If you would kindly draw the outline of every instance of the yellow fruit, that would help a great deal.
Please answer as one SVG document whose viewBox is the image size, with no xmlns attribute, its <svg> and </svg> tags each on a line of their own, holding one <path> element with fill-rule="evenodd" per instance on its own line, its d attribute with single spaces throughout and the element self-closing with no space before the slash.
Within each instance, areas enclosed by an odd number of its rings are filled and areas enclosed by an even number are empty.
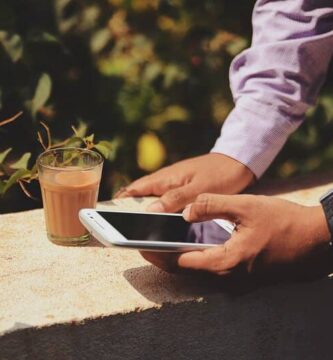
<svg viewBox="0 0 333 360">
<path fill-rule="evenodd" d="M 138 141 L 137 146 L 137 162 L 139 167 L 144 170 L 150 172 L 154 171 L 161 167 L 166 157 L 166 151 L 164 146 L 156 135 L 152 133 L 146 133 L 141 136 Z"/>
</svg>

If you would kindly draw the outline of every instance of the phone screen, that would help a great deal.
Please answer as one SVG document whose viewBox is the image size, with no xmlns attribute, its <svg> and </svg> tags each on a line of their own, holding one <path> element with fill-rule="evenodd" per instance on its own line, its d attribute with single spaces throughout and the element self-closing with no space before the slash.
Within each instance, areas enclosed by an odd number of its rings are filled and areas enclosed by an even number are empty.
<svg viewBox="0 0 333 360">
<path fill-rule="evenodd" d="M 214 221 L 209 221 L 191 224 L 185 221 L 182 216 L 174 216 L 154 214 L 129 213 L 117 212 L 108 212 L 98 211 L 98 213 L 128 240 L 134 240 L 168 242 L 195 243 L 214 244 L 221 244 L 230 238 L 231 234 Z"/>
</svg>

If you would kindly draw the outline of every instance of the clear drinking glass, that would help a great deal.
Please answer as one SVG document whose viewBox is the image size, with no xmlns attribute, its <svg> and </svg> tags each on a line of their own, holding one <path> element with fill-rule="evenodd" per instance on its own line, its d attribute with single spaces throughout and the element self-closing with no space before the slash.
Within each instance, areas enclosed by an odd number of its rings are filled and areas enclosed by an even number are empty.
<svg viewBox="0 0 333 360">
<path fill-rule="evenodd" d="M 81 208 L 93 208 L 96 206 L 103 163 L 103 158 L 96 152 L 89 150 L 77 148 L 60 148 L 47 151 L 41 154 L 37 160 L 39 179 L 42 194 L 47 233 L 49 240 L 60 245 L 82 245 L 86 243 L 90 240 L 90 235 L 80 222 L 78 214 Z"/>
</svg>

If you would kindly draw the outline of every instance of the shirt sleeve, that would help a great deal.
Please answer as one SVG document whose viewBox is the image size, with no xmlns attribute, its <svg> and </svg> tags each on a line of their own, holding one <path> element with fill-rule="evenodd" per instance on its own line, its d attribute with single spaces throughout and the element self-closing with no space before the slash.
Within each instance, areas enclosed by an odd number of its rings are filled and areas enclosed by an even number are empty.
<svg viewBox="0 0 333 360">
<path fill-rule="evenodd" d="M 283 146 L 290 134 L 297 129 L 304 119 L 305 113 L 310 106 L 314 105 L 321 87 L 324 82 L 333 51 L 333 5 L 332 0 L 257 0 L 253 13 L 253 37 L 251 47 L 236 57 L 231 65 L 230 72 L 230 84 L 235 103 L 235 107 L 224 123 L 219 137 L 211 151 L 225 154 L 241 162 L 251 169 L 258 179 L 264 173 Z"/>
</svg>

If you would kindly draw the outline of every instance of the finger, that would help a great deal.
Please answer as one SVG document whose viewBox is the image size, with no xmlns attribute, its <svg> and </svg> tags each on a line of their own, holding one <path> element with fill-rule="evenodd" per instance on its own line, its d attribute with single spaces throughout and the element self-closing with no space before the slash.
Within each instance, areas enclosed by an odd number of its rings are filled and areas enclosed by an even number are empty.
<svg viewBox="0 0 333 360">
<path fill-rule="evenodd" d="M 178 180 L 177 178 L 168 176 L 163 176 L 163 171 L 159 171 L 151 175 L 147 175 L 135 181 L 126 188 L 126 191 L 122 192 L 119 196 L 120 198 L 124 197 L 135 196 L 140 196 L 155 195 L 159 196 L 163 194 L 167 191 L 171 189 L 175 188 L 181 185 L 180 179 Z"/>
<path fill-rule="evenodd" d="M 221 218 L 236 222 L 240 222 L 242 218 L 250 208 L 251 204 L 251 200 L 245 195 L 226 195 L 204 194 L 200 194 L 193 203 L 184 210 L 183 215 L 186 220 L 192 222 L 204 221 L 217 218 Z"/>
<path fill-rule="evenodd" d="M 120 187 L 118 190 L 113 196 L 114 199 L 122 197 L 120 196 L 127 191 L 127 188 L 125 187 Z"/>
<path fill-rule="evenodd" d="M 182 268 L 208 271 L 220 275 L 226 275 L 231 273 L 233 269 L 242 263 L 245 259 L 245 252 L 242 248 L 242 242 L 236 238 L 240 237 L 236 234 L 226 243 L 222 245 L 200 251 L 193 251 L 181 254 L 178 259 L 178 266 Z"/>
<path fill-rule="evenodd" d="M 121 189 L 116 193 L 115 197 L 120 198 L 131 196 L 140 196 L 151 195 L 152 193 L 152 188 L 155 187 L 155 182 L 151 175 L 147 175 L 135 181 L 125 188 Z"/>
<path fill-rule="evenodd" d="M 184 208 L 188 204 L 196 197 L 197 193 L 197 188 L 193 183 L 180 187 L 176 188 L 166 192 L 160 199 L 150 205 L 147 209 L 148 211 L 159 212 L 175 212 Z"/>
</svg>

